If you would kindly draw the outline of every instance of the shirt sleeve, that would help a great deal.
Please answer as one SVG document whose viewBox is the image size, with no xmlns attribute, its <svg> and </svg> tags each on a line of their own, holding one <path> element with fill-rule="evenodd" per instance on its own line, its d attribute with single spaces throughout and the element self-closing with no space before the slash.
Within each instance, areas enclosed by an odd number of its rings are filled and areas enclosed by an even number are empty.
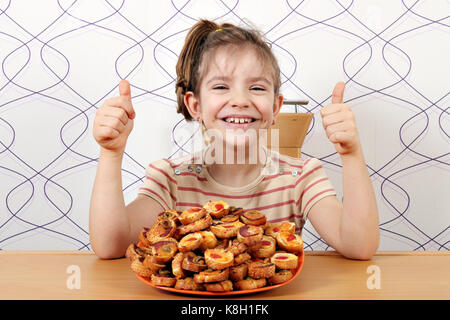
<svg viewBox="0 0 450 320">
<path fill-rule="evenodd" d="M 312 158 L 306 161 L 302 170 L 301 179 L 301 183 L 296 187 L 299 187 L 298 191 L 300 194 L 300 211 L 303 215 L 303 218 L 306 219 L 310 209 L 312 208 L 315 203 L 327 196 L 336 195 L 336 192 L 333 186 L 329 180 L 322 166 L 321 162 L 318 159 Z"/>
<path fill-rule="evenodd" d="M 146 170 L 146 176 L 143 184 L 139 189 L 138 194 L 142 194 L 151 197 L 156 201 L 166 210 L 175 208 L 177 201 L 176 195 L 177 191 L 177 182 L 174 173 L 174 169 L 168 159 L 163 159 L 150 163 Z"/>
</svg>

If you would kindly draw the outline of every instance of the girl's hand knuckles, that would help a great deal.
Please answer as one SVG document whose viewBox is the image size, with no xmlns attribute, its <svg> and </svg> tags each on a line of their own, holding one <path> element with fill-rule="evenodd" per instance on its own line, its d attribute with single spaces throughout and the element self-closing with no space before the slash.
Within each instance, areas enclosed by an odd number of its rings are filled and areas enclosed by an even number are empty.
<svg viewBox="0 0 450 320">
<path fill-rule="evenodd" d="M 107 133 L 108 137 L 114 138 L 115 137 L 118 135 L 118 132 L 114 129 L 110 127 L 107 127 Z"/>
<path fill-rule="evenodd" d="M 101 132 L 101 133 L 103 137 L 107 137 L 110 136 L 110 135 L 112 131 L 113 130 L 109 127 L 105 126 L 103 126 Z"/>
<path fill-rule="evenodd" d="M 122 124 L 121 120 L 118 118 L 113 118 L 112 123 L 113 127 L 116 128 L 120 128 Z"/>
<path fill-rule="evenodd" d="M 95 116 L 96 118 L 102 116 L 105 112 L 105 105 L 103 105 L 99 108 L 98 108 L 95 114 Z"/>
<path fill-rule="evenodd" d="M 115 114 L 120 118 L 123 119 L 128 119 L 128 114 L 125 108 L 125 107 L 122 106 L 117 109 Z"/>
<path fill-rule="evenodd" d="M 128 118 L 126 110 L 122 108 L 120 108 L 119 110 L 118 108 L 118 113 L 119 117 L 124 119 L 127 118 Z"/>
</svg>

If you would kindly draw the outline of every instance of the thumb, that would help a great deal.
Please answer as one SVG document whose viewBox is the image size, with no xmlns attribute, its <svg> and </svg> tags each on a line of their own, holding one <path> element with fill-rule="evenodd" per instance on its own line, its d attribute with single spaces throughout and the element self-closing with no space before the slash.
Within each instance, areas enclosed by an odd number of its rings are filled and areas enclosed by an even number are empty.
<svg viewBox="0 0 450 320">
<path fill-rule="evenodd" d="M 119 84 L 119 90 L 120 96 L 122 96 L 127 97 L 131 102 L 131 94 L 130 83 L 126 80 L 121 80 Z"/>
<path fill-rule="evenodd" d="M 345 87 L 345 82 L 341 82 L 343 81 L 339 82 L 335 85 L 332 95 L 332 104 L 336 104 L 343 103 L 343 99 Z"/>
<path fill-rule="evenodd" d="M 130 83 L 126 80 L 121 80 L 119 84 L 119 92 L 120 96 L 125 97 L 129 102 L 129 104 L 126 108 L 128 115 L 130 119 L 134 119 L 135 118 L 135 114 L 131 101 L 131 94 Z"/>
</svg>

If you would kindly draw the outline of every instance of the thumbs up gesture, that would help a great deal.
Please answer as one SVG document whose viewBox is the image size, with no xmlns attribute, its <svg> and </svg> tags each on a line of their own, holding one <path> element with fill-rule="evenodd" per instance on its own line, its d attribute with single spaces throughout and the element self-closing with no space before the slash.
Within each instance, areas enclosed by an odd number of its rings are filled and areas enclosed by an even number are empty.
<svg viewBox="0 0 450 320">
<path fill-rule="evenodd" d="M 129 82 L 125 80 L 121 80 L 119 84 L 119 96 L 105 100 L 102 106 L 97 110 L 93 127 L 93 135 L 100 147 L 113 153 L 119 155 L 123 154 L 128 136 L 132 130 L 135 116 L 135 112 L 132 104 L 130 86 Z"/>
<path fill-rule="evenodd" d="M 361 149 L 355 119 L 353 113 L 348 105 L 343 103 L 343 98 L 345 87 L 345 82 L 340 82 L 335 85 L 332 96 L 332 104 L 321 109 L 322 123 L 329 140 L 333 143 L 336 150 L 341 156 L 358 153 Z"/>
</svg>

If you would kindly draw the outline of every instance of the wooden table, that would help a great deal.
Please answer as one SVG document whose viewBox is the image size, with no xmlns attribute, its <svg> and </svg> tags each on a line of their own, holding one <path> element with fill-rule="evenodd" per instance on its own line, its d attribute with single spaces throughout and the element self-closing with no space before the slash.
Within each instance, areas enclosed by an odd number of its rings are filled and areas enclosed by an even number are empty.
<svg viewBox="0 0 450 320">
<path fill-rule="evenodd" d="M 307 251 L 303 268 L 297 278 L 287 285 L 273 290 L 242 296 L 228 296 L 223 299 L 269 300 L 338 299 L 450 299 L 450 252 L 380 252 L 368 261 L 349 260 L 334 252 Z M 205 297 L 171 293 L 154 288 L 140 281 L 130 269 L 130 263 L 127 259 L 100 260 L 92 252 L 86 251 L 51 251 L 47 252 L 37 251 L 0 251 L 0 299 L 129 299 L 144 300 L 205 299 Z M 80 288 L 71 288 L 76 282 L 70 281 L 75 275 L 79 275 Z M 379 274 L 379 289 L 373 278 Z"/>
</svg>

